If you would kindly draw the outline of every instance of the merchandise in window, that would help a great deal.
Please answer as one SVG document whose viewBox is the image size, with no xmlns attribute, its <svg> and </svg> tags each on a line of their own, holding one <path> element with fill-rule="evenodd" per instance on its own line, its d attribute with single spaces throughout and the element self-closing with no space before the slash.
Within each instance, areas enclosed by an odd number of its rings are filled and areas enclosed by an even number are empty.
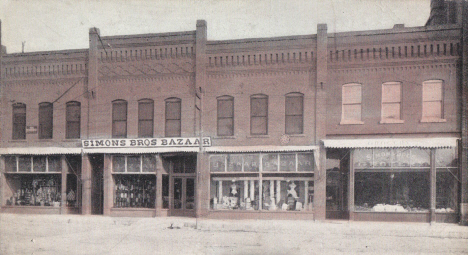
<svg viewBox="0 0 468 255">
<path fill-rule="evenodd" d="M 12 190 L 13 196 L 7 199 L 6 205 L 27 206 L 50 206 L 59 207 L 61 199 L 61 178 L 60 174 L 30 174 L 24 175 L 12 174 L 7 176 L 7 181 L 8 185 Z"/>
<path fill-rule="evenodd" d="M 211 185 L 211 208 L 215 210 L 260 210 L 259 201 L 259 181 L 254 179 L 250 180 L 225 180 L 216 178 L 212 178 Z"/>
<path fill-rule="evenodd" d="M 313 181 L 294 180 L 263 180 L 262 185 L 263 185 L 262 190 L 262 202 L 263 210 L 276 211 L 276 210 L 285 211 L 312 211 L 313 207 L 313 198 L 314 190 Z"/>
<path fill-rule="evenodd" d="M 444 149 L 436 149 L 436 213 L 453 213 L 457 212 L 458 208 L 458 202 L 459 178 L 458 165 L 457 148 L 448 148 Z"/>
<path fill-rule="evenodd" d="M 115 192 L 114 207 L 121 208 L 155 208 L 156 180 L 156 176 L 152 175 L 114 175 L 115 183 Z"/>
</svg>

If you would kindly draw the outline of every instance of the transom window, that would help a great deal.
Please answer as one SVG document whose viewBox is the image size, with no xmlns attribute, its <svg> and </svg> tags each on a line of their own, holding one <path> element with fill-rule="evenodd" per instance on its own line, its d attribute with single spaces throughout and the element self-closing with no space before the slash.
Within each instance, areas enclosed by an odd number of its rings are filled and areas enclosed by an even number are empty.
<svg viewBox="0 0 468 255">
<path fill-rule="evenodd" d="M 347 84 L 343 85 L 342 90 L 342 119 L 340 124 L 363 124 L 362 119 L 362 88 L 361 84 L 357 84 L 353 83 L 354 84 Z"/>
<path fill-rule="evenodd" d="M 268 96 L 266 95 L 260 94 L 251 96 L 251 135 L 268 135 Z"/>
<path fill-rule="evenodd" d="M 233 136 L 234 132 L 234 98 L 230 96 L 223 96 L 217 98 L 217 136 Z"/>
<path fill-rule="evenodd" d="M 303 134 L 303 100 L 304 98 L 302 93 L 288 93 L 285 98 L 285 134 Z"/>
<path fill-rule="evenodd" d="M 113 173 L 133 173 L 131 174 L 140 173 L 155 173 L 156 169 L 156 156 L 148 154 L 149 155 L 112 155 L 112 169 Z"/>
<path fill-rule="evenodd" d="M 10 173 L 17 172 L 30 172 L 35 173 L 60 172 L 62 171 L 61 158 L 60 156 L 5 156 L 5 168 L 6 172 Z"/>
</svg>

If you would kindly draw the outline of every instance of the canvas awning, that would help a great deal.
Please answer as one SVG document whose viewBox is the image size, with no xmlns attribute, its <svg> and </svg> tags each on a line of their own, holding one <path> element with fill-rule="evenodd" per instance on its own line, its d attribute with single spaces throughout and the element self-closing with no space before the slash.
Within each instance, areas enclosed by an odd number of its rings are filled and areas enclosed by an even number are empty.
<svg viewBox="0 0 468 255">
<path fill-rule="evenodd" d="M 323 140 L 325 148 L 402 148 L 400 147 L 407 148 L 411 147 L 426 148 L 445 148 L 456 147 L 458 138 L 450 137 L 448 138 L 401 138 L 399 139 L 395 138 L 373 139 L 329 139 Z"/>
<path fill-rule="evenodd" d="M 77 148 L 57 147 L 11 147 L 9 148 L 0 148 L 0 155 L 47 155 L 72 154 L 81 154 L 81 148 Z"/>
<path fill-rule="evenodd" d="M 139 147 L 141 148 L 95 148 L 83 149 L 83 152 L 89 154 L 97 153 L 108 154 L 140 154 L 161 153 L 174 153 L 179 152 L 194 153 L 199 151 L 199 147 L 159 147 L 143 148 Z"/>
<path fill-rule="evenodd" d="M 205 150 L 206 152 L 217 153 L 238 153 L 261 152 L 301 152 L 318 150 L 319 146 L 215 146 L 211 147 L 206 147 Z"/>
</svg>

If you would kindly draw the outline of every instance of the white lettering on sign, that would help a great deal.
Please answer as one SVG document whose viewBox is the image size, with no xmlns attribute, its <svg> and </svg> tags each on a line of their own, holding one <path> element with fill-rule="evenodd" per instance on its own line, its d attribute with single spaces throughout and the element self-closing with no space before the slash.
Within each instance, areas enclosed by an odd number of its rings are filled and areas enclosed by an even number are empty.
<svg viewBox="0 0 468 255">
<path fill-rule="evenodd" d="M 126 139 L 96 139 L 82 140 L 82 148 L 102 148 L 119 147 L 123 148 L 134 147 L 191 147 L 196 147 L 200 146 L 200 138 L 188 137 L 190 138 L 148 138 Z M 203 147 L 211 147 L 211 137 L 202 137 L 202 143 Z"/>
</svg>

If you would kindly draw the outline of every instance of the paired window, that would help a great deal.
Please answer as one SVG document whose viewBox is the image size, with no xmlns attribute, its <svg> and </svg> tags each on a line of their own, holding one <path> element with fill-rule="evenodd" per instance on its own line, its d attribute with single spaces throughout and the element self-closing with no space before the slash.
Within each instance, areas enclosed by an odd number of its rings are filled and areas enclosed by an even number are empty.
<svg viewBox="0 0 468 255">
<path fill-rule="evenodd" d="M 290 93 L 286 95 L 285 102 L 285 134 L 303 134 L 303 111 L 304 107 L 303 102 L 303 98 L 304 98 L 302 93 Z"/>
<path fill-rule="evenodd" d="M 165 136 L 168 137 L 180 137 L 181 135 L 181 99 L 177 98 L 170 98 L 165 100 Z"/>
<path fill-rule="evenodd" d="M 234 98 L 231 96 L 222 96 L 217 98 L 217 136 L 234 136 Z"/>
<path fill-rule="evenodd" d="M 444 121 L 443 117 L 443 84 L 442 80 L 430 80 L 423 82 L 423 92 L 422 99 L 423 97 L 422 112 L 422 122 L 433 122 Z"/>
<path fill-rule="evenodd" d="M 21 103 L 17 103 L 13 105 L 13 120 L 12 135 L 12 139 L 15 140 L 26 139 L 26 105 Z"/>
<path fill-rule="evenodd" d="M 382 102 L 381 123 L 403 123 L 401 116 L 401 94 L 402 88 L 400 82 L 388 82 L 382 84 Z"/>
<path fill-rule="evenodd" d="M 51 103 L 45 102 L 39 104 L 39 132 L 38 130 L 39 139 L 52 139 L 53 135 L 53 104 Z"/>
<path fill-rule="evenodd" d="M 112 137 L 117 138 L 126 138 L 127 134 L 127 102 L 124 100 L 116 100 L 112 102 Z"/>
<path fill-rule="evenodd" d="M 67 102 L 66 107 L 66 138 L 69 139 L 79 139 L 80 137 L 80 130 L 81 106 L 80 102 Z"/>
<path fill-rule="evenodd" d="M 251 96 L 251 135 L 268 135 L 268 96 L 261 94 Z"/>
<path fill-rule="evenodd" d="M 138 133 L 139 137 L 153 137 L 153 133 L 154 127 L 153 129 L 154 121 L 154 104 L 153 100 L 149 99 L 143 99 L 138 102 L 138 116 L 139 120 L 138 125 Z"/>
<path fill-rule="evenodd" d="M 364 124 L 361 120 L 362 114 L 362 88 L 361 84 L 357 84 L 353 83 L 354 84 L 347 84 L 343 85 L 342 90 L 342 115 L 341 124 Z"/>
</svg>

